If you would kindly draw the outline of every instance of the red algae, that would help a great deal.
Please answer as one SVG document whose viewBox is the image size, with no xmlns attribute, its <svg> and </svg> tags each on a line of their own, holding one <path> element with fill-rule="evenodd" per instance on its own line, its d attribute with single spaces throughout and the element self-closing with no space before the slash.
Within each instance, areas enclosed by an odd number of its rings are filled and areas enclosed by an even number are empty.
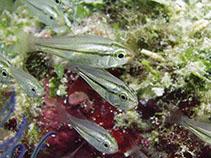
<svg viewBox="0 0 211 158">
<path fill-rule="evenodd" d="M 134 135 L 138 135 L 136 131 L 128 129 L 114 129 L 115 122 L 114 119 L 115 114 L 120 112 L 114 107 L 107 102 L 100 96 L 80 77 L 76 78 L 74 74 L 69 75 L 74 77 L 68 79 L 68 95 L 65 97 L 61 97 L 57 96 L 52 98 L 49 97 L 49 93 L 48 80 L 45 81 L 45 97 L 44 102 L 45 104 L 39 117 L 40 124 L 39 128 L 44 132 L 44 134 L 54 130 L 57 134 L 55 138 L 51 137 L 46 141 L 49 143 L 49 147 L 42 150 L 38 157 L 42 157 L 57 158 L 62 157 L 89 158 L 95 158 L 98 156 L 106 158 L 125 158 L 124 154 L 126 151 L 131 149 L 131 145 L 130 140 L 137 139 L 136 142 L 141 140 L 143 137 L 135 138 Z M 118 153 L 109 155 L 105 155 L 97 150 L 86 142 L 72 127 L 68 125 L 67 119 L 64 113 L 60 112 L 61 108 L 64 109 L 68 113 L 76 117 L 87 119 L 95 122 L 107 130 L 117 140 L 119 147 Z"/>
</svg>

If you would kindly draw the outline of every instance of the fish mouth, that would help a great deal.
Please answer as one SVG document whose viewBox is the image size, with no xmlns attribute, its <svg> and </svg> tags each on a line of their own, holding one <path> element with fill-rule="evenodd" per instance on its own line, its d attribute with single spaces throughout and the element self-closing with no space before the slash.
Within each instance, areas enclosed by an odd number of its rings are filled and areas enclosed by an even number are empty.
<svg viewBox="0 0 211 158">
<path fill-rule="evenodd" d="M 129 111 L 134 111 L 137 107 L 137 105 L 135 105 L 135 106 L 128 110 Z"/>
</svg>

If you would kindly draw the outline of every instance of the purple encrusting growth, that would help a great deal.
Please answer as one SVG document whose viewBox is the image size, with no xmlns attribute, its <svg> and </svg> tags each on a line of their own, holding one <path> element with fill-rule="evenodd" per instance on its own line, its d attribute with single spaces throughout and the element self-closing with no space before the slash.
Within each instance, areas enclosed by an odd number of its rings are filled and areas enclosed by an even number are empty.
<svg viewBox="0 0 211 158">
<path fill-rule="evenodd" d="M 15 136 L 11 138 L 5 142 L 0 144 L 0 152 L 2 152 L 2 155 L 1 153 L 0 158 L 6 158 L 8 157 L 13 158 L 15 154 L 18 158 L 23 158 L 24 155 L 26 150 L 25 151 L 25 146 L 22 144 L 17 144 L 21 139 L 22 137 L 27 124 L 27 121 L 25 117 L 23 117 L 22 125 L 20 125 L 18 130 Z M 7 122 L 10 117 L 11 113 L 14 111 L 15 107 L 16 100 L 15 99 L 15 91 L 13 87 L 12 92 L 12 93 L 10 97 L 9 102 L 5 105 L 0 113 L 0 117 L 4 116 L 1 122 L 0 123 L 0 127 L 1 127 Z M 44 142 L 46 140 L 51 136 L 57 134 L 54 132 L 50 132 L 44 136 L 41 140 L 36 148 L 35 148 L 33 153 L 32 154 L 31 158 L 36 158 L 38 153 L 41 149 Z M 17 156 L 16 153 L 15 153 L 19 148 L 19 153 Z"/>
<path fill-rule="evenodd" d="M 10 117 L 11 113 L 14 111 L 15 103 L 16 102 L 15 99 L 15 91 L 16 90 L 12 89 L 12 94 L 11 94 L 9 102 L 4 106 L 0 113 L 0 118 L 3 117 L 4 117 L 0 123 L 0 127 L 1 127 L 7 122 Z"/>
<path fill-rule="evenodd" d="M 23 133 L 26 126 L 26 120 L 27 119 L 23 118 L 23 125 L 18 127 L 20 128 L 19 129 L 15 136 L 11 138 L 4 143 L 0 144 L 0 151 L 2 151 L 3 152 L 1 156 L 1 158 L 5 158 L 9 156 L 9 157 L 13 157 L 13 154 L 17 148 L 20 148 L 21 151 L 18 157 L 19 158 L 23 157 L 24 153 L 25 153 L 25 149 L 24 145 L 20 144 L 17 144 L 21 138 Z M 11 113 L 14 111 L 15 107 L 16 100 L 15 99 L 15 91 L 13 87 L 12 91 L 12 95 L 11 93 L 10 98 L 7 104 L 5 105 L 0 113 L 0 117 L 4 116 L 3 117 L 2 121 L 0 123 L 0 127 L 1 127 L 7 122 L 10 117 Z"/>
<path fill-rule="evenodd" d="M 14 137 L 11 138 L 4 143 L 0 144 L 0 148 L 2 152 L 3 150 L 3 155 L 2 153 L 1 158 L 7 158 L 9 154 L 9 157 L 12 157 L 14 149 L 16 148 L 16 144 L 19 142 L 22 137 L 24 130 L 26 126 L 27 120 L 26 122 L 26 118 L 23 117 L 23 121 L 22 126 L 19 126 L 19 129 Z"/>
<path fill-rule="evenodd" d="M 16 149 L 19 149 L 20 151 L 18 157 L 19 158 L 23 158 L 24 155 L 26 150 L 25 151 L 25 146 L 22 144 L 17 144 L 13 149 L 11 153 L 11 154 L 15 153 Z M 11 155 L 11 158 L 13 158 L 13 155 Z"/>
</svg>

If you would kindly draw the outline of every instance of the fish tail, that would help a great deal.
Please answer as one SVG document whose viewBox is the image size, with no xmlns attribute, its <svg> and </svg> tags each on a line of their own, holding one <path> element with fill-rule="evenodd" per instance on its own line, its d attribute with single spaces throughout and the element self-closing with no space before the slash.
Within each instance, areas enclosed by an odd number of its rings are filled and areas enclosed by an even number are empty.
<svg viewBox="0 0 211 158">
<path fill-rule="evenodd" d="M 33 36 L 25 32 L 22 31 L 17 33 L 18 45 L 17 50 L 18 48 L 20 52 L 23 53 L 30 51 L 30 49 L 33 44 L 32 39 L 34 39 L 30 37 Z"/>
<path fill-rule="evenodd" d="M 169 123 L 174 124 L 172 123 L 183 125 L 185 125 L 185 122 L 186 116 L 183 115 L 181 111 L 177 109 L 178 110 L 175 110 L 171 112 L 171 116 L 167 118 L 166 122 L 167 121 Z"/>
</svg>

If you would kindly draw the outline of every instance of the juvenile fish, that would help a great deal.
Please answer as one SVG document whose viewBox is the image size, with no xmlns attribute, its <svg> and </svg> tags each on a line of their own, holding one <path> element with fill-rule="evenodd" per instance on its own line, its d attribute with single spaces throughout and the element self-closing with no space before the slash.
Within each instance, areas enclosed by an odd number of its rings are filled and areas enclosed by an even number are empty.
<svg viewBox="0 0 211 158">
<path fill-rule="evenodd" d="M 148 158 L 141 150 L 139 146 L 137 145 L 133 139 L 129 137 L 129 141 L 132 147 L 132 148 L 124 153 L 125 157 L 136 158 Z"/>
<path fill-rule="evenodd" d="M 116 153 L 118 150 L 118 145 L 114 137 L 111 136 L 105 129 L 93 122 L 86 120 L 76 118 L 70 115 L 69 114 L 69 119 L 70 123 L 79 134 L 89 143 L 99 151 L 103 153 L 110 154 Z"/>
<path fill-rule="evenodd" d="M 11 75 L 13 76 L 20 86 L 25 92 L 26 93 L 31 97 L 39 97 L 44 95 L 44 88 L 35 77 L 34 77 L 28 73 L 22 70 L 23 69 L 18 69 L 13 66 L 11 66 L 10 69 Z"/>
<path fill-rule="evenodd" d="M 118 150 L 118 145 L 116 139 L 107 131 L 102 127 L 97 124 L 86 119 L 80 119 L 73 116 L 66 112 L 64 109 L 60 108 L 58 110 L 64 115 L 66 120 L 82 137 L 90 144 L 99 151 L 106 154 L 112 154 L 117 152 Z"/>
<path fill-rule="evenodd" d="M 181 121 L 180 120 L 181 124 L 181 125 L 185 126 L 187 128 L 198 137 L 198 138 L 207 143 L 210 145 L 211 145 L 211 124 L 198 122 L 190 119 L 188 117 L 184 116 L 182 116 Z"/>
<path fill-rule="evenodd" d="M 7 60 L 6 62 L 3 58 L 2 59 L 0 55 L 0 82 L 4 84 L 10 84 L 14 83 L 14 80 L 12 76 L 10 75 L 9 70 L 9 66 L 10 66 L 8 62 L 7 64 Z"/>
<path fill-rule="evenodd" d="M 74 65 L 90 67 L 95 68 L 105 68 L 118 67 L 128 62 L 132 57 L 132 53 L 127 50 L 124 46 L 116 42 L 109 39 L 97 36 L 91 35 L 77 35 L 75 36 L 67 36 L 57 37 L 45 39 L 40 38 L 30 37 L 29 48 L 30 46 L 31 51 L 41 51 L 53 54 L 69 61 L 70 63 Z"/>
<path fill-rule="evenodd" d="M 51 0 L 19 0 L 20 2 L 21 3 L 28 7 L 31 12 L 39 18 L 39 21 L 47 25 L 47 26 L 51 26 L 52 28 L 64 26 L 66 22 L 65 21 L 62 10 L 61 10 L 55 2 Z"/>
<path fill-rule="evenodd" d="M 77 66 L 76 70 L 81 77 L 97 92 L 107 101 L 112 105 L 119 109 L 122 109 L 126 111 L 133 109 L 138 105 L 138 101 L 137 96 L 134 91 L 130 88 L 122 81 L 108 72 L 108 71 L 100 69 L 94 69 L 78 67 Z"/>
<path fill-rule="evenodd" d="M 3 78 L 5 76 L 9 76 L 7 80 L 5 81 L 5 79 L 0 79 L 4 82 L 1 83 L 6 83 L 6 81 L 9 82 L 11 80 L 13 81 L 11 77 L 12 76 L 18 83 L 23 90 L 31 97 L 39 97 L 43 95 L 44 93 L 44 88 L 35 77 L 26 72 L 21 69 L 19 69 L 15 67 L 4 57 L 0 55 L 0 62 L 4 63 L 7 69 L 4 69 L 9 71 L 4 71 L 0 74 L 0 78 Z"/>
</svg>

